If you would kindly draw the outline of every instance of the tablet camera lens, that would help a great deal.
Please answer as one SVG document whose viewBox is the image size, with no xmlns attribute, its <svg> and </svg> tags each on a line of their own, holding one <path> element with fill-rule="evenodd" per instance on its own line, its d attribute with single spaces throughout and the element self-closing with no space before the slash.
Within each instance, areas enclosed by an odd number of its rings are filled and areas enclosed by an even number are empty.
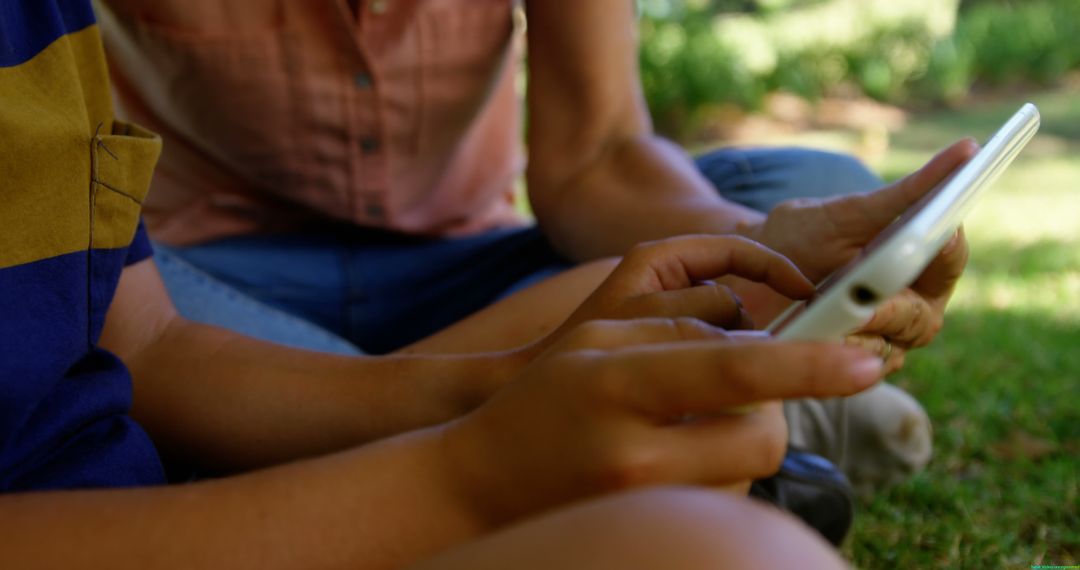
<svg viewBox="0 0 1080 570">
<path fill-rule="evenodd" d="M 863 305 L 867 305 L 872 304 L 877 301 L 878 297 L 874 291 L 868 287 L 860 284 L 852 287 L 851 294 L 856 303 Z"/>
</svg>

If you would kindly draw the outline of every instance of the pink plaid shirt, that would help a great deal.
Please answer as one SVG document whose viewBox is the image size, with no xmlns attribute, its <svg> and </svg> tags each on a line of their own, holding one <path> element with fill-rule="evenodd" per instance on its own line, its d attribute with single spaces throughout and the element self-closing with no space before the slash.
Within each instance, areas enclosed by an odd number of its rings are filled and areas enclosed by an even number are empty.
<svg viewBox="0 0 1080 570">
<path fill-rule="evenodd" d="M 514 86 L 521 35 L 512 0 L 358 0 L 355 10 L 344 0 L 100 0 L 98 8 L 121 115 L 162 133 L 166 145 L 144 212 L 155 238 L 174 244 L 188 244 L 235 235 L 294 230 L 331 220 L 410 233 L 437 235 L 463 234 L 520 222 L 512 207 L 512 182 L 523 166 L 520 130 L 521 110 Z"/>
</svg>

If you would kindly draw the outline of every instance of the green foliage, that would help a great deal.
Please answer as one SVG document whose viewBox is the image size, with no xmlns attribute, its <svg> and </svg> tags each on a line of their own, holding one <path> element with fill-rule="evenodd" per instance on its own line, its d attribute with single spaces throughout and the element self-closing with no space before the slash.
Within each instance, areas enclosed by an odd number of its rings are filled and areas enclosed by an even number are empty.
<svg viewBox="0 0 1080 570">
<path fill-rule="evenodd" d="M 812 101 L 817 100 L 832 85 L 836 85 L 850 75 L 850 60 L 832 50 L 819 48 L 797 51 L 787 51 L 780 53 L 773 73 L 767 77 L 766 81 L 770 91 L 784 91 L 793 93 Z"/>
<path fill-rule="evenodd" d="M 818 4 L 827 0 L 636 0 L 640 11 L 648 17 L 666 17 L 682 15 L 687 11 L 710 14 L 741 13 L 766 13 Z"/>
<path fill-rule="evenodd" d="M 915 82 L 913 89 L 921 99 L 929 101 L 941 101 L 948 104 L 955 105 L 964 99 L 969 92 L 975 80 L 974 63 L 974 50 L 969 42 L 953 36 L 937 42 L 931 50 L 925 74 Z"/>
<path fill-rule="evenodd" d="M 720 41 L 711 31 L 711 19 L 702 11 L 689 11 L 677 22 L 665 20 L 646 20 L 642 26 L 642 45 L 639 56 L 643 88 L 649 100 L 657 127 L 668 133 L 690 120 L 696 112 L 713 104 L 732 103 L 747 108 L 756 108 L 760 103 L 764 87 Z"/>
<path fill-rule="evenodd" d="M 958 41 L 966 42 L 974 52 L 973 71 L 976 76 L 997 83 L 1026 79 L 1044 83 L 1053 81 L 1066 71 L 1080 64 L 1080 45 L 1077 41 L 1077 35 L 1080 31 L 1080 3 L 1073 0 L 1044 0 L 1010 4 L 985 4 L 965 12 L 956 33 Z"/>
<path fill-rule="evenodd" d="M 864 93 L 878 100 L 897 102 L 906 100 L 907 88 L 913 79 L 925 73 L 934 41 L 928 30 L 917 22 L 902 22 L 892 29 L 880 30 L 848 49 L 844 55 L 848 60 L 851 77 Z"/>
<path fill-rule="evenodd" d="M 1032 0 L 1025 3 L 979 2 L 962 11 L 954 35 L 938 42 L 931 52 L 926 74 L 914 81 L 913 90 L 925 101 L 955 104 L 961 101 L 976 82 L 999 86 L 1013 83 L 1054 84 L 1067 72 L 1080 67 L 1080 3 L 1073 0 Z"/>
<path fill-rule="evenodd" d="M 885 23 L 849 45 L 824 42 L 780 49 L 772 66 L 751 65 L 747 49 L 737 49 L 717 35 L 716 14 L 735 10 L 750 11 L 767 29 L 775 13 L 809 4 L 793 0 L 753 0 L 739 1 L 645 0 L 643 10 L 641 59 L 644 88 L 659 128 L 671 134 L 692 130 L 695 117 L 706 107 L 728 103 L 751 109 L 757 107 L 768 91 L 788 91 L 813 101 L 844 85 L 851 85 L 874 99 L 901 104 L 959 104 L 976 84 L 1000 85 L 1019 82 L 1046 85 L 1055 83 L 1068 71 L 1080 68 L 1080 0 L 1026 0 L 1022 2 L 988 1 L 964 2 L 953 34 L 937 38 L 925 21 L 904 20 Z M 828 23 L 807 20 L 806 25 L 828 27 Z"/>
</svg>

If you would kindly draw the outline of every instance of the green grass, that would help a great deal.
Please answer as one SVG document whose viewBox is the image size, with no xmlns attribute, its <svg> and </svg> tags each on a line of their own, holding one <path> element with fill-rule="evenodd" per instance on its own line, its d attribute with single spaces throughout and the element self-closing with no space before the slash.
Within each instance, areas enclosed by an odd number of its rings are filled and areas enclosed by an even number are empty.
<svg viewBox="0 0 1080 570">
<path fill-rule="evenodd" d="M 889 150 L 874 167 L 889 180 L 905 175 L 929 159 L 935 151 L 966 135 L 984 140 L 1027 99 L 1039 105 L 1044 120 L 1039 134 L 976 208 L 965 225 L 973 255 L 948 311 L 945 331 L 930 347 L 910 355 L 906 368 L 891 379 L 921 400 L 935 424 L 935 456 L 928 470 L 907 483 L 861 501 L 854 530 L 843 552 L 859 568 L 1028 568 L 1034 564 L 1080 565 L 1080 520 L 1078 486 L 1080 467 L 1080 91 L 1067 89 L 969 105 L 961 109 L 912 116 L 906 127 L 890 135 Z M 779 137 L 767 144 L 799 144 L 843 150 L 857 149 L 859 134 L 836 129 Z"/>
<path fill-rule="evenodd" d="M 976 209 L 966 225 L 972 251 L 970 264 L 948 312 L 946 329 L 934 344 L 910 357 L 908 366 L 893 379 L 921 400 L 935 423 L 935 457 L 929 469 L 913 480 L 862 503 L 854 532 L 844 552 L 861 568 L 1027 568 L 1035 564 L 1080 564 L 1080 523 L 1078 485 L 1080 466 L 1080 98 L 1067 90 L 1032 97 L 1043 113 L 1043 130 Z M 926 160 L 933 151 L 964 135 L 984 139 L 1023 101 L 1017 99 L 917 117 L 892 138 L 892 148 L 880 170 L 892 178 L 910 171 Z"/>
</svg>

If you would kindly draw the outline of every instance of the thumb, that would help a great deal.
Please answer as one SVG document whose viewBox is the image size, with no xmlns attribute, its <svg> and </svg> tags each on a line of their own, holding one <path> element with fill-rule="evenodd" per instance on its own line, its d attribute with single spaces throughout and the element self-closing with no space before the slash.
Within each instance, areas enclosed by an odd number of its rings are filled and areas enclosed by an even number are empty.
<svg viewBox="0 0 1080 570">
<path fill-rule="evenodd" d="M 961 276 L 968 259 L 969 252 L 962 226 L 957 229 L 956 234 L 935 258 L 913 285 L 912 289 L 933 302 L 939 302 L 946 301 L 951 294 Z"/>
<path fill-rule="evenodd" d="M 870 193 L 846 197 L 831 204 L 832 207 L 853 208 L 858 210 L 861 219 L 871 226 L 863 229 L 875 233 L 883 229 L 970 159 L 978 151 L 979 146 L 973 139 L 967 138 L 953 144 L 940 152 L 919 170 L 891 185 Z"/>
</svg>

